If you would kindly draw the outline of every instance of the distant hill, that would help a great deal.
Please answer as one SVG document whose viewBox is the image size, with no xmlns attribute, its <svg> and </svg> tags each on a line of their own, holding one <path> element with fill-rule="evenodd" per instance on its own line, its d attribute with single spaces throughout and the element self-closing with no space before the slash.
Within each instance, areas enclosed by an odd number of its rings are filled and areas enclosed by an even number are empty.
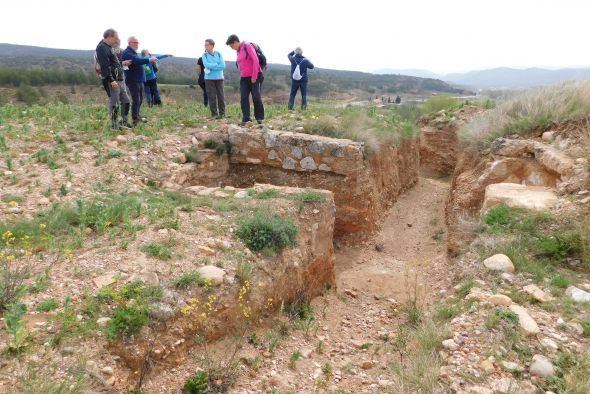
<svg viewBox="0 0 590 394">
<path fill-rule="evenodd" d="M 384 69 L 377 70 L 372 73 L 383 75 L 404 75 L 418 77 L 423 78 L 442 79 L 443 75 L 437 74 L 428 70 L 418 69 L 398 69 L 400 70 L 384 68 Z"/>
<path fill-rule="evenodd" d="M 471 93 L 462 88 L 456 88 L 440 80 L 403 75 L 378 75 L 367 73 L 317 68 L 309 72 L 312 80 L 308 88 L 309 95 L 320 96 L 329 96 L 340 93 L 348 93 L 358 95 L 422 94 L 437 93 L 460 94 Z M 93 72 L 92 61 L 94 50 L 81 50 L 59 49 L 9 44 L 0 44 L 0 68 L 27 69 L 36 69 Z M 158 79 L 163 83 L 195 84 L 197 77 L 195 70 L 196 64 L 196 58 L 175 58 L 162 60 Z M 265 75 L 265 92 L 288 92 L 290 85 L 290 66 L 279 64 L 269 64 L 269 70 Z M 227 87 L 237 89 L 239 84 L 239 76 L 234 62 L 228 60 L 225 74 Z"/>
<path fill-rule="evenodd" d="M 504 68 L 496 68 L 494 69 L 468 72 L 463 74 L 449 74 L 443 77 L 446 81 L 465 86 L 484 89 L 488 88 L 493 89 L 505 88 L 512 89 L 528 88 L 532 87 L 552 85 L 558 82 L 566 80 L 583 80 L 590 79 L 590 68 L 566 69 L 552 70 L 537 68 L 520 69 Z"/>
<path fill-rule="evenodd" d="M 590 79 L 590 68 L 573 68 L 553 70 L 538 68 L 518 69 L 504 67 L 491 69 L 472 71 L 465 73 L 437 74 L 427 70 L 417 69 L 393 70 L 395 69 L 383 69 L 374 71 L 375 74 L 400 74 L 424 78 L 433 78 L 442 80 L 452 84 L 462 86 L 473 89 L 522 89 L 540 86 L 552 85 L 558 82 L 566 80 L 585 80 Z"/>
</svg>

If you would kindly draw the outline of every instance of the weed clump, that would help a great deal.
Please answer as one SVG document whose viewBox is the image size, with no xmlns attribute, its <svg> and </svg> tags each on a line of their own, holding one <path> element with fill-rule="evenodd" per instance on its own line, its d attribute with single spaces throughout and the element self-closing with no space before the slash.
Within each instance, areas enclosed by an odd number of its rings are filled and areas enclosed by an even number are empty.
<svg viewBox="0 0 590 394">
<path fill-rule="evenodd" d="M 297 245 L 296 238 L 299 230 L 291 220 L 283 218 L 277 215 L 273 215 L 257 212 L 252 216 L 241 220 L 238 225 L 238 229 L 236 233 L 237 237 L 243 241 L 251 250 L 258 252 L 266 250 L 275 254 L 285 247 L 293 247 Z"/>
</svg>

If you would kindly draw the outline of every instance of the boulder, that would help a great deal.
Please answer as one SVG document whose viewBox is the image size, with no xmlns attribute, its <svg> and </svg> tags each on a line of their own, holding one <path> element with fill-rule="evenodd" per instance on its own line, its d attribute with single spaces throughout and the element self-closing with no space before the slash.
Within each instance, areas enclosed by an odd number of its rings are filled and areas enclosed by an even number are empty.
<svg viewBox="0 0 590 394">
<path fill-rule="evenodd" d="M 492 305 L 497 306 L 508 306 L 512 304 L 512 302 L 511 298 L 505 295 L 499 294 L 495 294 L 488 297 L 487 301 L 491 303 Z"/>
<path fill-rule="evenodd" d="M 209 266 L 204 266 L 197 269 L 197 272 L 206 280 L 210 280 L 212 285 L 217 286 L 222 284 L 225 275 L 225 271 L 215 266 L 207 265 Z"/>
<path fill-rule="evenodd" d="M 533 355 L 533 360 L 530 366 L 530 371 L 531 375 L 540 377 L 545 378 L 550 378 L 554 376 L 556 372 L 554 367 L 550 360 L 546 357 L 542 355 Z"/>
<path fill-rule="evenodd" d="M 512 183 L 497 183 L 488 185 L 485 190 L 484 202 L 482 208 L 482 214 L 486 212 L 489 208 L 502 204 L 517 208 L 523 208 L 538 211 L 547 211 L 554 207 L 558 201 L 557 195 L 549 188 L 537 186 L 528 186 Z"/>
<path fill-rule="evenodd" d="M 509 272 L 514 272 L 514 266 L 512 262 L 509 257 L 503 254 L 496 254 L 484 260 L 484 265 L 487 269 L 496 271 Z"/>
<path fill-rule="evenodd" d="M 571 286 L 566 289 L 566 293 L 570 298 L 576 302 L 590 302 L 590 293 L 587 292 L 574 286 Z"/>
<path fill-rule="evenodd" d="M 534 320 L 528 313 L 526 309 L 518 305 L 514 304 L 509 306 L 509 309 L 518 316 L 519 320 L 519 324 L 522 332 L 526 335 L 535 335 L 540 332 L 539 328 L 537 324 Z"/>
<path fill-rule="evenodd" d="M 533 296 L 537 301 L 544 302 L 548 302 L 553 300 L 554 298 L 545 292 L 537 286 L 533 284 L 524 287 L 523 290 L 527 293 Z"/>
</svg>

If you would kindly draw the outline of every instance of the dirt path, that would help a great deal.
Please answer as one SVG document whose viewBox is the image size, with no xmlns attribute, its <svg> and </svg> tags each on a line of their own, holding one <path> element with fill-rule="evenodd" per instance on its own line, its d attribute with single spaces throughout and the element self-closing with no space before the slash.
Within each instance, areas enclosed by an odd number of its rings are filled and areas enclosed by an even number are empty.
<svg viewBox="0 0 590 394">
<path fill-rule="evenodd" d="M 383 335 L 394 336 L 400 320 L 399 307 L 417 290 L 421 304 L 430 304 L 449 286 L 451 279 L 445 267 L 443 207 L 449 184 L 431 179 L 421 178 L 415 186 L 400 198 L 384 219 L 381 231 L 371 240 L 360 246 L 339 248 L 336 253 L 336 269 L 337 291 L 313 300 L 315 320 L 311 326 L 291 331 L 287 337 L 280 339 L 274 353 L 266 352 L 257 371 L 243 371 L 231 393 L 254 393 L 274 388 L 300 393 L 329 393 L 341 389 L 348 393 L 379 392 L 379 383 L 391 379 L 387 366 L 388 353 L 379 350 Z M 300 352 L 302 356 L 299 361 L 289 363 L 295 352 Z M 258 349 L 243 349 L 254 358 Z M 266 332 L 260 332 L 257 336 L 263 340 Z"/>
</svg>

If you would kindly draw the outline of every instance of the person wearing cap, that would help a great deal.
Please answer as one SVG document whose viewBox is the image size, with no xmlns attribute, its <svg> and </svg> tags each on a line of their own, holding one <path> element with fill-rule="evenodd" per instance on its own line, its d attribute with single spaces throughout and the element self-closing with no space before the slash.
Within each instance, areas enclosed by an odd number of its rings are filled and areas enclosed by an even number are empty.
<svg viewBox="0 0 590 394">
<path fill-rule="evenodd" d="M 215 43 L 213 39 L 205 39 L 205 51 L 201 57 L 204 67 L 204 75 L 207 94 L 209 101 L 209 107 L 211 112 L 211 116 L 218 119 L 225 117 L 224 83 L 224 76 L 225 62 L 220 52 L 214 50 Z"/>
<path fill-rule="evenodd" d="M 288 110 L 293 110 L 295 102 L 295 98 L 298 90 L 301 89 L 301 109 L 303 110 L 307 109 L 307 99 L 308 69 L 313 69 L 314 65 L 307 58 L 302 55 L 302 49 L 299 47 L 295 48 L 296 49 L 288 54 L 288 58 L 291 64 L 291 90 L 288 105 Z M 299 73 L 300 79 L 296 80 L 293 76 L 297 66 L 299 66 Z"/>
<path fill-rule="evenodd" d="M 261 97 L 261 83 L 263 78 L 258 56 L 252 43 L 240 42 L 238 35 L 231 34 L 225 43 L 237 52 L 236 62 L 239 68 L 240 76 L 240 88 L 242 119 L 242 125 L 251 121 L 250 114 L 250 96 L 251 94 L 254 107 L 254 114 L 256 121 L 260 124 L 264 119 L 264 108 Z"/>
</svg>

